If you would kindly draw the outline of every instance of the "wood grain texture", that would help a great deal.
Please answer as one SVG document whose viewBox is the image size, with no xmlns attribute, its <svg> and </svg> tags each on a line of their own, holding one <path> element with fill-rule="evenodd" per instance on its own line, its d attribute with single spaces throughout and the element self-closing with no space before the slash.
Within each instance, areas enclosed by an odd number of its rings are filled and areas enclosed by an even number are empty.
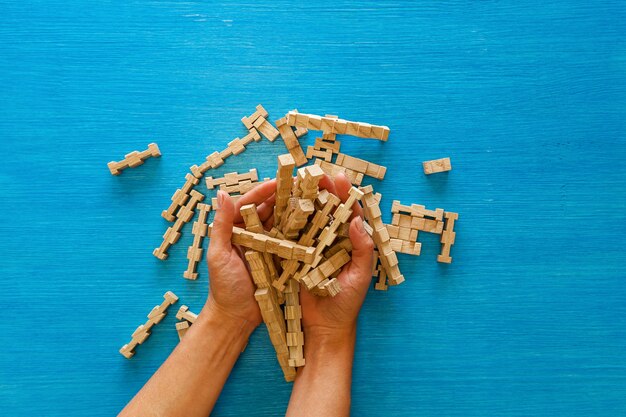
<svg viewBox="0 0 626 417">
<path fill-rule="evenodd" d="M 389 222 L 392 199 L 460 212 L 452 265 L 436 264 L 437 238 L 422 233 L 422 256 L 399 255 L 406 283 L 385 293 L 370 291 L 361 315 L 355 367 L 352 411 L 357 416 L 551 416 L 626 415 L 626 272 L 624 267 L 626 120 L 626 14 L 623 2 L 422 2 L 413 6 L 400 2 L 222 2 L 112 1 L 96 3 L 27 0 L 23 2 L 0 2 L 0 159 L 2 280 L 5 314 L 0 322 L 0 404 L 7 415 L 113 415 L 124 405 L 162 362 L 177 342 L 174 313 L 167 316 L 130 362 L 117 352 L 166 290 L 172 290 L 194 311 L 199 311 L 207 294 L 206 264 L 201 264 L 199 281 L 185 281 L 186 249 L 192 238 L 189 227 L 164 263 L 151 256 L 168 224 L 159 216 L 190 166 L 244 132 L 239 120 L 261 102 L 274 120 L 293 108 L 392 127 L 388 143 L 342 137 L 342 152 L 389 167 L 384 182 L 372 182 L 383 195 L 384 220 Z M 278 415 L 285 410 L 291 387 L 284 383 L 264 328 L 258 328 L 234 370 L 214 413 L 219 416 Z M 216 174 L 257 167 L 260 177 L 272 176 L 282 143 L 262 141 L 226 163 Z M 105 164 L 155 141 L 164 155 L 113 178 Z M 451 156 L 453 171 L 426 177 L 421 171 L 421 161 Z M 313 134 L 302 143 L 313 144 Z"/>
</svg>

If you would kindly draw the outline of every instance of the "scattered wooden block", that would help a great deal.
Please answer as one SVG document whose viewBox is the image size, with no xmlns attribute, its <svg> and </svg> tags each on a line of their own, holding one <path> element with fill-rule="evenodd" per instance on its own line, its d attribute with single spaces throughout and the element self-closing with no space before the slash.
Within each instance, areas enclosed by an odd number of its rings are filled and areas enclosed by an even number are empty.
<svg viewBox="0 0 626 417">
<path fill-rule="evenodd" d="M 182 339 L 190 327 L 190 323 L 187 321 L 182 321 L 177 323 L 176 323 L 175 327 L 180 340 L 182 340 Z"/>
<path fill-rule="evenodd" d="M 259 117 L 254 123 L 254 127 L 264 136 L 272 142 L 279 136 L 280 132 L 268 121 L 263 117 Z"/>
<path fill-rule="evenodd" d="M 194 186 L 198 184 L 199 180 L 191 174 L 187 173 L 185 177 L 186 180 L 185 183 L 181 189 L 177 189 L 171 199 L 172 203 L 170 205 L 167 210 L 162 210 L 162 217 L 171 222 L 175 221 L 177 212 L 188 200 L 190 196 L 190 193 Z"/>
<path fill-rule="evenodd" d="M 185 320 L 190 323 L 193 324 L 197 319 L 198 315 L 190 311 L 188 306 L 184 305 L 182 305 L 179 309 L 175 317 L 179 320 Z"/>
<path fill-rule="evenodd" d="M 335 164 L 343 167 L 375 178 L 381 180 L 384 178 L 386 171 L 386 167 L 372 163 L 368 161 L 362 159 L 356 158 L 346 154 L 338 153 L 336 159 Z"/>
<path fill-rule="evenodd" d="M 450 159 L 446 157 L 441 159 L 426 161 L 423 162 L 423 167 L 424 173 L 428 175 L 436 173 L 444 172 L 452 170 Z"/>
<path fill-rule="evenodd" d="M 124 159 L 118 162 L 112 161 L 107 164 L 112 175 L 120 175 L 124 169 L 137 167 L 143 164 L 145 160 L 151 157 L 160 157 L 161 153 L 156 143 L 150 143 L 147 150 L 141 151 L 134 151 L 125 155 Z"/>
<path fill-rule="evenodd" d="M 252 129 L 254 122 L 260 117 L 267 118 L 269 114 L 268 113 L 261 104 L 260 104 L 256 106 L 256 109 L 254 113 L 248 117 L 244 116 L 241 120 L 247 129 Z"/>
<path fill-rule="evenodd" d="M 134 331 L 130 342 L 126 344 L 120 349 L 120 353 L 129 360 L 134 355 L 136 346 L 143 343 L 148 337 L 151 329 L 154 325 L 159 323 L 163 319 L 167 312 L 168 307 L 178 301 L 178 297 L 173 292 L 169 291 L 164 294 L 164 301 L 159 305 L 153 308 L 148 315 L 148 320 Z"/>
<path fill-rule="evenodd" d="M 458 218 L 458 214 L 453 212 L 445 212 L 446 223 L 445 228 L 441 236 L 441 240 L 442 246 L 441 252 L 437 259 L 438 262 L 447 263 L 451 263 L 452 259 L 450 256 L 450 252 L 451 248 L 455 241 L 455 235 L 454 228 L 455 222 Z"/>
<path fill-rule="evenodd" d="M 284 117 L 275 121 L 276 126 L 284 142 L 286 147 L 293 158 L 297 166 L 301 166 L 306 164 L 308 160 L 307 159 L 298 140 L 298 138 L 291 127 L 287 123 L 287 119 Z"/>
<path fill-rule="evenodd" d="M 197 207 L 199 214 L 198 220 L 194 223 L 192 231 L 194 235 L 194 240 L 188 249 L 187 258 L 189 261 L 187 270 L 183 274 L 184 278 L 194 280 L 198 278 L 197 267 L 201 260 L 203 254 L 202 243 L 208 232 L 208 228 L 207 221 L 208 215 L 211 210 L 211 206 L 206 204 L 198 204 Z"/>
<path fill-rule="evenodd" d="M 289 126 L 302 127 L 312 130 L 320 130 L 331 133 L 340 134 L 344 134 L 364 138 L 369 138 L 387 141 L 390 129 L 386 126 L 372 125 L 367 123 L 357 122 L 353 122 L 333 117 L 313 115 L 314 114 L 307 114 L 290 111 L 287 115 L 287 123 Z"/>
<path fill-rule="evenodd" d="M 372 185 L 360 188 L 363 194 L 363 209 L 364 215 L 368 223 L 373 227 L 374 231 L 372 237 L 377 248 L 380 261 L 386 273 L 389 284 L 393 285 L 397 285 L 403 282 L 404 278 L 399 269 L 397 257 L 391 246 L 390 239 L 387 229 L 383 223 L 381 218 L 380 209 L 378 203 L 374 197 Z"/>
<path fill-rule="evenodd" d="M 315 165 L 317 165 L 328 175 L 333 178 L 340 172 L 343 172 L 353 185 L 357 186 L 361 185 L 363 178 L 364 174 L 355 171 L 335 164 L 318 159 L 315 160 Z"/>
</svg>

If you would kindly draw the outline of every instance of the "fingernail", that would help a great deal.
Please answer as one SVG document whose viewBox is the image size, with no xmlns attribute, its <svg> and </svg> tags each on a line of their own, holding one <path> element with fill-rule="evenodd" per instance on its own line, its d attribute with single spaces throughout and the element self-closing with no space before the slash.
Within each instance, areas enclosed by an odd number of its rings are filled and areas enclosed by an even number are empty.
<svg viewBox="0 0 626 417">
<path fill-rule="evenodd" d="M 220 190 L 219 190 L 217 194 L 217 199 L 216 210 L 219 210 L 221 207 L 223 203 L 224 199 L 224 191 Z"/>
<path fill-rule="evenodd" d="M 365 233 L 365 231 L 362 218 L 359 216 L 357 216 L 355 221 L 356 225 L 357 228 L 360 233 Z"/>
</svg>

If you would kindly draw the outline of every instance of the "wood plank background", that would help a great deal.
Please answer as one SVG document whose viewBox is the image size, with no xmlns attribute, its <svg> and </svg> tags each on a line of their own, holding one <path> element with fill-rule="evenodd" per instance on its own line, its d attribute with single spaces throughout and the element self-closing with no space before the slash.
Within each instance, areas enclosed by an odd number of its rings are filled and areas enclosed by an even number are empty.
<svg viewBox="0 0 626 417">
<path fill-rule="evenodd" d="M 337 114 L 348 119 L 389 125 L 392 130 L 388 143 L 343 137 L 342 151 L 389 167 L 385 181 L 372 183 L 382 193 L 385 222 L 393 199 L 460 212 L 452 265 L 436 264 L 437 238 L 422 234 L 422 257 L 399 256 L 406 283 L 387 292 L 369 292 L 360 320 L 353 389 L 354 416 L 551 416 L 626 415 L 626 274 L 624 269 L 626 120 L 626 9 L 623 2 L 539 1 L 496 2 L 292 1 L 221 2 L 29 0 L 0 3 L 0 162 L 3 318 L 0 322 L 0 407 L 6 415 L 113 415 L 129 400 L 177 344 L 174 314 L 169 314 L 130 362 L 117 352 L 167 289 L 197 312 L 207 295 L 206 263 L 197 282 L 183 280 L 190 228 L 164 263 L 151 256 L 168 224 L 159 216 L 190 166 L 245 132 L 239 120 L 263 102 L 274 120 L 294 107 L 304 112 Z M 219 416 L 278 415 L 285 411 L 291 387 L 282 378 L 264 328 L 257 330 L 233 372 L 214 413 Z M 286 152 L 282 142 L 260 142 L 217 170 L 218 174 L 257 167 L 261 176 L 274 175 L 276 155 Z M 154 141 L 160 145 L 164 157 L 113 178 L 105 164 Z M 451 156 L 454 169 L 448 174 L 424 177 L 420 161 Z"/>
</svg>

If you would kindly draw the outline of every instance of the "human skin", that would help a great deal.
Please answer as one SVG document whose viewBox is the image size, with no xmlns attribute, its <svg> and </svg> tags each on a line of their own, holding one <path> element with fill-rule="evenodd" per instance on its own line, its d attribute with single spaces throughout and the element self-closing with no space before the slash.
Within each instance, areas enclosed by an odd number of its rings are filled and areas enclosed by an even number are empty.
<svg viewBox="0 0 626 417">
<path fill-rule="evenodd" d="M 235 363 L 253 331 L 261 322 L 261 314 L 254 297 L 255 288 L 239 248 L 231 244 L 233 226 L 244 226 L 239 210 L 242 205 L 254 203 L 266 230 L 272 227 L 276 185 L 275 181 L 269 181 L 258 186 L 234 203 L 225 192 L 218 192 L 218 200 L 207 258 L 209 269 L 209 296 L 196 321 L 164 363 L 121 412 L 119 416 L 206 416 L 210 414 Z M 303 328 L 305 336 L 306 366 L 298 370 L 287 412 L 288 416 L 323 415 L 349 415 L 351 375 L 356 331 L 356 319 L 369 285 L 373 243 L 363 228 L 360 209 L 356 202 L 349 232 L 353 247 L 352 259 L 337 278 L 342 287 L 342 292 L 334 298 L 319 298 L 309 294 L 304 288 L 300 291 L 303 314 Z M 351 185 L 344 176 L 338 176 L 334 182 L 325 176 L 319 185 L 338 195 L 345 202 Z"/>
</svg>

